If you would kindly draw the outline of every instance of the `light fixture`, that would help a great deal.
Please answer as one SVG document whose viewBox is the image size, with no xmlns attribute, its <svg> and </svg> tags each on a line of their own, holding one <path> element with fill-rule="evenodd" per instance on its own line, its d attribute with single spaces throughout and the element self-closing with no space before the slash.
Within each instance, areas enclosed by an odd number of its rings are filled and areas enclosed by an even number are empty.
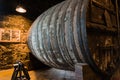
<svg viewBox="0 0 120 80">
<path fill-rule="evenodd" d="M 26 13 L 27 11 L 23 6 L 21 0 L 16 8 L 16 11 L 20 13 Z"/>
<path fill-rule="evenodd" d="M 22 13 L 26 13 L 27 12 L 26 9 L 21 6 L 17 6 L 16 9 L 17 12 Z"/>
</svg>

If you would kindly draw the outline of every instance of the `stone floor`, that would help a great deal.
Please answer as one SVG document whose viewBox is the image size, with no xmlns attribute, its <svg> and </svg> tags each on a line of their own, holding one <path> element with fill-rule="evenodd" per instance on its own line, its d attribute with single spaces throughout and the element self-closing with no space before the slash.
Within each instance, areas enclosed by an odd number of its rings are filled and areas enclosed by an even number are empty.
<svg viewBox="0 0 120 80">
<path fill-rule="evenodd" d="M 71 71 L 67 71 L 51 68 L 47 68 L 43 69 L 35 70 L 28 71 L 29 74 L 31 79 L 29 80 L 76 80 L 75 77 L 75 73 Z M 0 70 L 0 80 L 11 80 L 11 77 L 13 73 L 14 69 L 9 69 L 7 70 Z M 119 75 L 115 75 L 111 80 L 120 80 L 120 76 Z M 87 80 L 97 80 L 95 79 L 91 79 L 91 77 L 88 78 L 90 79 L 84 79 Z M 87 75 L 89 75 L 88 73 Z"/>
<path fill-rule="evenodd" d="M 29 80 L 75 80 L 75 76 L 74 72 L 70 71 L 65 71 L 52 68 L 48 68 L 46 69 L 36 70 L 28 71 L 29 74 L 31 79 Z M 4 70 L 0 71 L 0 80 L 11 80 L 12 72 L 13 74 L 14 69 L 7 69 L 9 70 Z"/>
</svg>

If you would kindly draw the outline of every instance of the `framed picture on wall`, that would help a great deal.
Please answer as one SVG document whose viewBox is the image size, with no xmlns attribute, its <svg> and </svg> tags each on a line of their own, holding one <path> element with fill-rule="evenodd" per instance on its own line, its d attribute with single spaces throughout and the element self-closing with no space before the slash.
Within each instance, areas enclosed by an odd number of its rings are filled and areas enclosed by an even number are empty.
<svg viewBox="0 0 120 80">
<path fill-rule="evenodd" d="M 0 29 L 0 34 L 1 32 L 0 36 L 0 40 L 3 41 L 10 41 L 10 33 L 11 31 L 10 30 Z"/>
<path fill-rule="evenodd" d="M 0 28 L 0 42 L 20 42 L 20 30 L 18 30 L 6 29 Z"/>
<path fill-rule="evenodd" d="M 20 42 L 20 30 L 12 30 L 11 33 L 12 31 L 11 37 L 11 41 L 14 42 Z"/>
</svg>

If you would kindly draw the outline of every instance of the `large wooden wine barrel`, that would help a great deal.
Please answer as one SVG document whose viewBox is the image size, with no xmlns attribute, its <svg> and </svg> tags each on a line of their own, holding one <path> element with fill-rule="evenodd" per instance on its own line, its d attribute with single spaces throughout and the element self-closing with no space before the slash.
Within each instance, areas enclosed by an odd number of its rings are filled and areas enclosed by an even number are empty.
<svg viewBox="0 0 120 80">
<path fill-rule="evenodd" d="M 117 68 L 119 64 L 120 57 L 119 48 L 119 20 L 117 17 L 119 16 L 118 9 L 117 11 L 118 4 L 115 4 L 113 0 L 66 0 L 54 6 L 46 11 L 38 17 L 32 25 L 31 30 L 30 28 L 28 39 L 28 43 L 29 47 L 34 55 L 42 62 L 49 66 L 61 69 L 74 70 L 74 67 L 76 63 L 88 63 L 93 70 L 97 73 L 101 75 L 105 75 L 109 76 L 112 75 Z"/>
</svg>

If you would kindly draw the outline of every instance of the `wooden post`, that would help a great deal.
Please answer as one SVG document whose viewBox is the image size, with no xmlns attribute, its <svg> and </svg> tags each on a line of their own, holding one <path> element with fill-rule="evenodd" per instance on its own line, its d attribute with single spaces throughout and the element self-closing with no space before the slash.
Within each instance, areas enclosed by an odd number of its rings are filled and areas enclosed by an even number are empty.
<svg viewBox="0 0 120 80">
<path fill-rule="evenodd" d="M 85 63 L 77 63 L 75 66 L 75 74 L 76 80 L 101 80 L 99 76 L 91 70 L 91 68 Z"/>
</svg>

